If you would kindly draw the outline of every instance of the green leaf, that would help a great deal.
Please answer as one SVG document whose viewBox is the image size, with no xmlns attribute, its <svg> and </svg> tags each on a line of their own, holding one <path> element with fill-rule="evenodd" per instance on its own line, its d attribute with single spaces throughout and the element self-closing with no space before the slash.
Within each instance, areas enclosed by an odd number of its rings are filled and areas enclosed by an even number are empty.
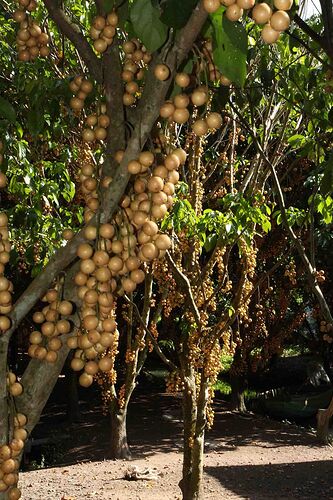
<svg viewBox="0 0 333 500">
<path fill-rule="evenodd" d="M 326 163 L 323 177 L 321 181 L 320 190 L 323 195 L 327 195 L 331 193 L 333 190 L 333 155 L 331 155 L 329 159 L 328 159 Z"/>
<path fill-rule="evenodd" d="M 213 56 L 214 62 L 222 74 L 232 81 L 236 85 L 243 87 L 246 79 L 247 71 L 246 63 L 247 59 L 248 37 L 245 29 L 241 23 L 237 22 L 231 22 L 223 15 L 224 9 L 220 8 L 218 11 L 211 15 L 211 18 L 214 30 L 214 45 Z"/>
<path fill-rule="evenodd" d="M 183 1 L 175 0 L 168 0 L 165 5 L 161 17 L 161 21 L 168 26 L 178 29 L 184 27 L 193 11 L 197 3 L 197 0 L 181 0 Z"/>
<path fill-rule="evenodd" d="M 159 49 L 166 41 L 168 32 L 168 27 L 160 21 L 160 13 L 158 9 L 153 6 L 151 0 L 136 0 L 131 9 L 130 14 L 130 18 L 135 32 L 138 37 L 150 52 L 153 52 Z"/>
<path fill-rule="evenodd" d="M 8 100 L 0 96 L 0 116 L 3 118 L 7 119 L 10 123 L 15 123 L 16 119 L 16 114 L 15 110 Z"/>
</svg>

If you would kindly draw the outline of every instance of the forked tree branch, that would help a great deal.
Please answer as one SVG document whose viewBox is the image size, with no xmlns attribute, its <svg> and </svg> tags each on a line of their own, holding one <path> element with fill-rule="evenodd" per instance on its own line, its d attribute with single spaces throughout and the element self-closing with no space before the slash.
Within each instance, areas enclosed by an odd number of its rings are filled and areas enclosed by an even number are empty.
<svg viewBox="0 0 333 500">
<path fill-rule="evenodd" d="M 191 284 L 189 280 L 185 274 L 180 270 L 172 258 L 169 252 L 167 250 L 166 254 L 166 258 L 170 266 L 176 282 L 179 286 L 186 294 L 192 314 L 193 314 L 198 326 L 200 325 L 201 321 L 200 314 L 195 302 L 192 291 Z"/>
<path fill-rule="evenodd" d="M 200 32 L 207 17 L 207 15 L 200 1 L 187 24 L 180 33 L 166 57 L 164 62 L 168 65 L 171 75 L 167 81 L 161 82 L 157 80 L 153 74 L 153 65 L 163 61 L 156 58 L 149 71 L 144 92 L 135 114 L 135 129 L 130 139 L 122 162 L 115 172 L 111 183 L 102 203 L 100 221 L 104 222 L 109 221 L 115 211 L 128 183 L 130 176 L 127 170 L 128 162 L 139 155 L 158 116 L 160 106 L 164 100 L 171 84 L 172 78 L 176 71 L 178 66 L 184 59 L 191 48 L 194 41 Z M 78 246 L 86 240 L 83 228 L 66 246 L 57 251 L 45 267 L 15 303 L 11 316 L 12 326 L 3 336 L 3 343 L 7 341 L 19 324 L 52 283 L 56 276 L 70 265 L 75 259 Z M 51 10 L 50 14 L 61 29 L 65 27 L 64 32 L 69 39 L 85 47 L 89 47 L 88 58 L 91 63 L 92 71 L 101 71 L 97 57 L 93 54 L 88 43 L 81 34 L 74 30 L 62 11 L 54 5 L 52 0 L 45 0 L 45 5 Z M 89 225 L 96 224 L 96 218 L 89 221 Z"/>
<path fill-rule="evenodd" d="M 71 20 L 59 6 L 57 0 L 43 0 L 50 16 L 56 24 L 61 32 L 71 41 L 79 53 L 85 63 L 91 74 L 91 75 L 97 82 L 102 83 L 103 79 L 102 67 L 101 62 L 95 54 L 92 49 L 86 38 L 82 33 L 76 24 L 71 21 Z"/>
</svg>

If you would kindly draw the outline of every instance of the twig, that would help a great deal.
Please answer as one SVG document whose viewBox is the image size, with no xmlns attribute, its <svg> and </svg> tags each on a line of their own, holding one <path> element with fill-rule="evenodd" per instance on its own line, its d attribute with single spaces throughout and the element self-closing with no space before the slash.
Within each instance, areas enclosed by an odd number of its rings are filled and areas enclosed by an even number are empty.
<svg viewBox="0 0 333 500">
<path fill-rule="evenodd" d="M 123 296 L 128 303 L 133 305 L 135 311 L 139 320 L 140 324 L 150 338 L 154 346 L 154 348 L 156 352 L 164 363 L 168 366 L 174 371 L 177 370 L 177 366 L 170 360 L 167 358 L 163 352 L 158 344 L 158 343 L 142 319 L 140 312 L 136 304 L 130 300 L 128 296 L 125 293 L 124 296 Z"/>
<path fill-rule="evenodd" d="M 187 293 L 187 297 L 189 300 L 189 304 L 198 326 L 199 326 L 201 321 L 200 314 L 195 302 L 192 291 L 190 282 L 186 275 L 183 273 L 181 271 L 173 260 L 169 252 L 167 250 L 166 254 L 166 258 L 173 272 L 176 281 L 181 288 Z"/>
</svg>

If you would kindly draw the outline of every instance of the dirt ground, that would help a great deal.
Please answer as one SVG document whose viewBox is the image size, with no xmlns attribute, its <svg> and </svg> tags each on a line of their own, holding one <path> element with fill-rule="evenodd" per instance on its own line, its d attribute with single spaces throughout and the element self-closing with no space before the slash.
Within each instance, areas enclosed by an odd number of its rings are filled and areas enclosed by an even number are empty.
<svg viewBox="0 0 333 500">
<path fill-rule="evenodd" d="M 71 427 L 67 424 L 60 408 L 55 418 L 53 408 L 44 416 L 38 431 L 38 437 L 47 437 L 51 421 L 53 425 L 52 446 L 48 445 L 45 452 L 53 452 L 54 467 L 20 473 L 20 482 L 24 500 L 84 500 L 89 499 L 108 500 L 172 500 L 181 498 L 178 485 L 181 475 L 181 444 L 180 400 L 166 394 L 159 394 L 149 397 L 140 395 L 131 405 L 129 419 L 129 439 L 134 459 L 130 462 L 107 460 L 108 445 L 108 422 L 96 405 L 88 401 L 82 403 L 82 422 Z M 226 405 L 221 402 L 216 404 L 216 415 L 214 429 L 207 433 L 205 455 L 204 498 L 213 500 L 228 499 L 249 499 L 253 500 L 280 499 L 333 499 L 333 448 L 319 445 L 314 434 L 302 428 L 252 415 L 237 415 L 228 411 Z M 127 469 L 135 465 L 142 471 L 147 467 L 155 470 L 158 475 L 158 480 L 127 481 L 123 478 Z"/>
</svg>

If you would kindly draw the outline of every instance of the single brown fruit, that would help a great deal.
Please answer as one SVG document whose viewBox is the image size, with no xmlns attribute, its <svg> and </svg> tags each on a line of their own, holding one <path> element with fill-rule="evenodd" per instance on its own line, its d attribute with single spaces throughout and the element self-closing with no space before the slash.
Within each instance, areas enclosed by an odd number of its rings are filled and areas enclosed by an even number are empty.
<svg viewBox="0 0 333 500">
<path fill-rule="evenodd" d="M 220 5 L 220 1 L 218 0 L 203 0 L 203 6 L 207 13 L 213 13 L 215 12 L 219 9 Z"/>
<path fill-rule="evenodd" d="M 197 119 L 192 125 L 192 129 L 194 133 L 198 136 L 204 136 L 208 131 L 208 125 L 205 119 Z"/>
<path fill-rule="evenodd" d="M 174 97 L 174 104 L 176 108 L 187 108 L 190 102 L 188 95 L 184 94 L 179 94 Z"/>
<path fill-rule="evenodd" d="M 87 142 L 93 142 L 95 139 L 95 134 L 93 130 L 87 128 L 83 130 L 82 135 L 83 140 Z"/>
<path fill-rule="evenodd" d="M 24 414 L 20 413 L 17 413 L 14 418 L 14 426 L 17 427 L 22 427 L 26 425 L 27 423 L 27 418 Z"/>
<path fill-rule="evenodd" d="M 275 43 L 278 39 L 280 35 L 280 32 L 273 29 L 270 25 L 271 24 L 266 24 L 263 28 L 261 32 L 261 36 L 264 42 L 268 44 L 270 44 Z"/>
<path fill-rule="evenodd" d="M 266 3 L 258 3 L 253 9 L 251 15 L 256 24 L 266 24 L 269 20 L 272 15 L 272 10 L 268 4 Z"/>
<path fill-rule="evenodd" d="M 133 175 L 136 175 L 140 173 L 141 171 L 141 164 L 139 161 L 135 160 L 132 160 L 128 163 L 127 168 L 129 173 Z"/>
<path fill-rule="evenodd" d="M 93 45 L 94 45 L 95 50 L 99 53 L 101 53 L 105 52 L 108 46 L 106 41 L 104 39 L 98 38 L 100 39 L 95 40 Z"/>
<path fill-rule="evenodd" d="M 206 116 L 206 120 L 207 124 L 210 129 L 219 129 L 222 125 L 223 121 L 221 116 L 219 113 L 213 112 L 211 113 L 210 113 Z"/>
<path fill-rule="evenodd" d="M 189 120 L 190 114 L 187 108 L 176 108 L 172 116 L 173 120 L 177 123 L 179 124 L 183 124 L 187 122 Z"/>
<path fill-rule="evenodd" d="M 22 394 L 23 393 L 23 389 L 22 385 L 18 382 L 16 382 L 10 386 L 9 391 L 10 392 L 12 396 L 16 397 Z"/>
<path fill-rule="evenodd" d="M 58 310 L 61 315 L 67 316 L 71 315 L 73 310 L 73 306 L 71 302 L 66 300 L 62 301 L 61 301 L 59 305 Z"/>
<path fill-rule="evenodd" d="M 65 229 L 62 233 L 63 240 L 64 239 L 68 241 L 72 239 L 74 235 L 74 232 L 70 229 Z"/>
<path fill-rule="evenodd" d="M 84 101 L 83 100 L 78 98 L 79 97 L 72 97 L 70 100 L 70 107 L 75 111 L 83 109 L 84 105 Z"/>
<path fill-rule="evenodd" d="M 253 8 L 255 4 L 255 0 L 237 0 L 237 4 L 241 9 L 248 10 Z"/>
<path fill-rule="evenodd" d="M 98 372 L 99 368 L 98 363 L 97 363 L 94 361 L 89 361 L 85 364 L 84 369 L 84 371 L 88 374 L 93 376 L 94 375 Z"/>
<path fill-rule="evenodd" d="M 126 294 L 127 293 L 132 293 L 136 288 L 136 283 L 129 278 L 123 278 L 121 284 L 122 282 L 122 286 Z"/>
<path fill-rule="evenodd" d="M 161 81 L 164 81 L 168 79 L 170 75 L 170 71 L 168 67 L 164 64 L 157 64 L 154 69 L 154 74 L 157 79 Z"/>
<path fill-rule="evenodd" d="M 170 117 L 174 114 L 175 110 L 175 106 L 170 102 L 165 102 L 161 107 L 159 113 L 161 117 L 166 119 Z M 186 119 L 185 121 L 187 121 Z"/>
<path fill-rule="evenodd" d="M 95 273 L 96 278 L 100 283 L 104 283 L 108 282 L 111 278 L 112 277 L 111 272 L 107 267 L 101 267 L 97 269 Z"/>
<path fill-rule="evenodd" d="M 117 27 L 119 21 L 118 19 L 118 15 L 113 11 L 107 15 L 107 21 L 111 26 L 116 27 Z"/>
<path fill-rule="evenodd" d="M 168 235 L 166 235 L 160 234 L 162 235 L 158 235 L 154 242 L 156 246 L 159 250 L 168 250 L 171 246 L 171 241 Z"/>
<path fill-rule="evenodd" d="M 147 167 L 149 167 L 153 164 L 154 160 L 154 154 L 149 151 L 142 151 L 139 156 L 139 162 L 143 165 Z"/>
<path fill-rule="evenodd" d="M 79 245 L 77 251 L 77 256 L 82 259 L 89 259 L 93 254 L 93 248 L 87 243 L 83 243 Z"/>
<path fill-rule="evenodd" d="M 4 332 L 8 330 L 10 328 L 11 324 L 11 323 L 10 319 L 6 316 L 0 316 L 0 331 Z"/>
<path fill-rule="evenodd" d="M 182 88 L 185 88 L 189 86 L 190 82 L 190 76 L 186 73 L 178 73 L 175 78 L 175 81 L 178 86 Z"/>
<path fill-rule="evenodd" d="M 78 358 L 73 358 L 71 362 L 71 367 L 73 370 L 74 371 L 81 371 L 84 367 L 85 364 L 83 360 Z"/>
<path fill-rule="evenodd" d="M 93 315 L 88 315 L 84 317 L 82 322 L 83 326 L 86 330 L 94 330 L 97 328 L 98 324 L 98 320 L 97 316 Z"/>
<path fill-rule="evenodd" d="M 19 488 L 15 487 L 13 488 L 11 488 L 8 493 L 8 500 L 19 500 L 21 497 L 21 490 Z"/>
<path fill-rule="evenodd" d="M 11 453 L 11 448 L 7 445 L 4 445 L 0 446 L 0 461 L 5 461 L 9 459 L 10 459 L 12 452 Z M 2 467 L 2 466 L 0 467 L 1 469 Z"/>
<path fill-rule="evenodd" d="M 102 238 L 106 238 L 110 239 L 114 236 L 115 232 L 115 229 L 113 225 L 109 223 L 105 223 L 100 225 L 99 233 Z"/>
<path fill-rule="evenodd" d="M 92 385 L 93 381 L 93 376 L 87 373 L 82 373 L 79 378 L 79 383 L 82 387 L 86 387 L 86 388 Z"/>
<path fill-rule="evenodd" d="M 243 9 L 239 7 L 238 3 L 231 5 L 226 9 L 225 14 L 226 18 L 231 21 L 234 22 L 239 20 L 243 14 Z"/>
<path fill-rule="evenodd" d="M 31 344 L 37 345 L 41 343 L 43 339 L 41 332 L 37 331 L 33 331 L 29 336 L 29 340 Z"/>
<path fill-rule="evenodd" d="M 288 14 L 288 13 L 283 10 L 279 10 L 275 12 L 274 12 L 270 19 L 270 27 L 276 31 L 284 31 L 288 29 L 290 25 L 290 18 Z"/>
<path fill-rule="evenodd" d="M 113 360 L 109 357 L 105 356 L 107 357 L 104 357 L 98 362 L 99 368 L 101 371 L 106 372 L 111 370 L 113 365 Z M 112 337 L 112 342 L 113 340 L 113 335 Z"/>
<path fill-rule="evenodd" d="M 4 460 L 2 464 L 1 463 L 1 468 L 4 473 L 7 474 L 14 472 L 16 469 L 17 471 L 17 465 L 15 460 L 11 458 L 7 458 L 9 459 Z"/>
<path fill-rule="evenodd" d="M 283 11 L 290 10 L 293 4 L 293 0 L 274 0 L 274 7 L 279 10 L 285 10 Z"/>
<path fill-rule="evenodd" d="M 107 136 L 107 132 L 105 128 L 101 127 L 97 127 L 94 129 L 94 133 L 97 140 L 105 140 Z"/>
</svg>

